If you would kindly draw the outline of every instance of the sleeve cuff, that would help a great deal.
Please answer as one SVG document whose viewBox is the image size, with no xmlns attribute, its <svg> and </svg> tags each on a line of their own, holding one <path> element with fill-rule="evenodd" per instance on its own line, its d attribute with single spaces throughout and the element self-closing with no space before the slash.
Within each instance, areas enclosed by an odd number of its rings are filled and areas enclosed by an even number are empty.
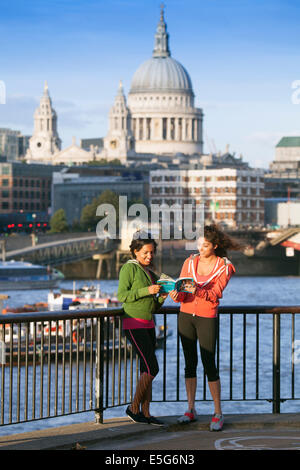
<svg viewBox="0 0 300 470">
<path fill-rule="evenodd" d="M 148 287 L 149 286 L 138 289 L 138 295 L 140 298 L 143 297 L 150 295 Z"/>
</svg>

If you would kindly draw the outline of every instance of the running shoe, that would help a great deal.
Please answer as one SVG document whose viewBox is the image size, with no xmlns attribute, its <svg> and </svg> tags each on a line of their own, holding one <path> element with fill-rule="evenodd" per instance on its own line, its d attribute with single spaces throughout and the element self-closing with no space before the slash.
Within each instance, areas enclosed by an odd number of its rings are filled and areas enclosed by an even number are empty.
<svg viewBox="0 0 300 470">
<path fill-rule="evenodd" d="M 144 415 L 144 414 L 140 412 L 136 414 L 135 414 L 131 411 L 129 405 L 126 410 L 126 413 L 133 422 L 137 423 L 148 424 L 148 420 Z"/>
<path fill-rule="evenodd" d="M 221 431 L 224 423 L 224 418 L 222 414 L 214 414 L 214 416 L 212 418 L 210 425 L 210 431 Z"/>
<path fill-rule="evenodd" d="M 165 426 L 165 423 L 153 416 L 149 416 L 151 417 L 147 417 L 148 423 L 156 426 Z"/>
<path fill-rule="evenodd" d="M 192 422 L 196 421 L 197 417 L 197 414 L 195 410 L 188 410 L 184 415 L 179 418 L 178 418 L 177 422 L 181 424 L 191 423 Z"/>
</svg>

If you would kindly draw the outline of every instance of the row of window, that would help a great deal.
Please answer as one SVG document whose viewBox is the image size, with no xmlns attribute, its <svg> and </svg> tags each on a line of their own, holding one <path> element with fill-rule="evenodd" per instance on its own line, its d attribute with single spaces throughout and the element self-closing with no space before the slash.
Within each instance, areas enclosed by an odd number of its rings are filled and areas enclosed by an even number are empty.
<svg viewBox="0 0 300 470">
<path fill-rule="evenodd" d="M 24 198 L 39 199 L 46 199 L 46 198 L 50 200 L 51 198 L 51 194 L 52 193 L 43 191 L 44 192 L 36 191 L 24 191 L 22 190 L 18 191 L 14 190 L 13 193 L 13 197 L 16 198 L 21 198 L 26 197 Z"/>
<path fill-rule="evenodd" d="M 212 188 L 203 188 L 205 187 L 199 188 L 193 188 L 171 187 L 152 187 L 150 193 L 153 194 L 164 194 L 191 195 L 204 194 L 208 195 L 213 194 L 230 194 L 228 193 L 242 195 L 263 196 L 264 192 L 261 188 L 238 188 L 234 187 Z"/>
<path fill-rule="evenodd" d="M 35 188 L 33 187 L 41 188 L 39 187 L 46 188 L 50 188 L 51 186 L 51 180 L 39 179 L 30 179 L 32 180 L 20 178 L 21 179 L 15 179 L 14 177 L 13 183 L 14 187 L 30 187 Z M 6 187 L 10 186 L 10 180 L 7 178 L 2 178 L 4 179 L 0 180 L 1 186 Z"/>
<path fill-rule="evenodd" d="M 51 194 L 52 193 L 43 191 L 44 192 L 36 191 L 24 191 L 22 190 L 18 191 L 14 190 L 13 193 L 13 197 L 16 198 L 45 199 L 51 199 Z M 2 190 L 2 192 L 0 192 L 0 194 L 2 198 L 6 199 L 10 197 L 10 191 L 6 190 Z"/>
<path fill-rule="evenodd" d="M 238 208 L 242 209 L 249 208 L 261 210 L 265 209 L 264 208 L 264 201 L 260 200 L 247 199 L 245 200 L 227 200 L 215 201 L 217 206 L 215 210 L 218 210 L 230 207 L 234 209 Z M 166 204 L 170 207 L 175 204 L 181 207 L 185 204 L 190 205 L 197 204 L 195 205 L 203 204 L 207 208 L 211 207 L 212 200 L 207 200 L 203 201 L 190 199 L 171 199 L 165 198 L 163 199 L 152 199 L 151 204 L 155 205 L 159 205 Z"/>
<path fill-rule="evenodd" d="M 50 188 L 51 186 L 51 180 L 39 179 L 30 179 L 18 178 L 20 179 L 14 178 L 13 183 L 14 187 L 29 187 L 29 186 L 33 188 L 35 187 L 39 188 L 40 187 L 44 188 L 46 187 Z"/>
<path fill-rule="evenodd" d="M 164 181 L 171 182 L 181 181 L 186 182 L 199 182 L 206 181 L 204 182 L 219 181 L 232 181 L 252 183 L 264 183 L 264 178 L 259 176 L 228 176 L 230 175 L 224 176 L 179 176 L 181 175 L 175 176 L 171 175 L 169 176 L 152 176 L 151 179 L 152 182 L 160 182 Z"/>
<path fill-rule="evenodd" d="M 12 204 L 8 203 L 10 202 L 3 201 L 1 204 L 2 211 L 3 210 L 37 210 L 35 211 L 43 210 L 43 211 L 47 210 L 48 206 L 48 204 L 44 202 L 19 202 L 15 202 Z"/>
</svg>

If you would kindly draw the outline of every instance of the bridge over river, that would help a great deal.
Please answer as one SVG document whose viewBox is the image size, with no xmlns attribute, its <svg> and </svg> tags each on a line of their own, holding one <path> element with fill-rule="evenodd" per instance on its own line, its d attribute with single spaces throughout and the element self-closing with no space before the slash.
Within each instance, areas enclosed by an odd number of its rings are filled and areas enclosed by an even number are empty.
<svg viewBox="0 0 300 470">
<path fill-rule="evenodd" d="M 113 240 L 107 239 L 99 239 L 96 235 L 92 235 L 73 238 L 71 233 L 69 238 L 43 242 L 36 244 L 34 243 L 30 246 L 24 246 L 27 240 L 20 240 L 23 245 L 19 248 L 7 251 L 2 247 L 2 260 L 20 260 L 29 261 L 35 263 L 51 265 L 56 265 L 64 263 L 69 263 L 80 260 L 91 258 L 96 254 L 103 254 L 111 252 L 115 249 L 115 244 Z"/>
</svg>

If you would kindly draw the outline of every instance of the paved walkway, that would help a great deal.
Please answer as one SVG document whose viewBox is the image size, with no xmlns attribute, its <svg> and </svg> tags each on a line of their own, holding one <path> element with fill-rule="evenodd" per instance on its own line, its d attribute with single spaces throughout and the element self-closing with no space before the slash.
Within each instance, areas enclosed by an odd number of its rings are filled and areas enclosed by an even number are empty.
<svg viewBox="0 0 300 470">
<path fill-rule="evenodd" d="M 197 422 L 186 425 L 176 425 L 176 417 L 161 417 L 166 423 L 166 427 L 159 427 L 134 423 L 126 417 L 107 420 L 101 425 L 91 422 L 45 429 L 34 432 L 16 434 L 0 437 L 0 450 L 67 450 L 75 449 L 116 451 L 117 450 L 206 450 L 215 449 L 219 450 L 234 449 L 277 449 L 300 450 L 300 413 L 275 415 L 269 414 L 243 415 L 226 415 L 223 431 L 218 433 L 209 433 L 209 416 L 199 416 Z"/>
</svg>

